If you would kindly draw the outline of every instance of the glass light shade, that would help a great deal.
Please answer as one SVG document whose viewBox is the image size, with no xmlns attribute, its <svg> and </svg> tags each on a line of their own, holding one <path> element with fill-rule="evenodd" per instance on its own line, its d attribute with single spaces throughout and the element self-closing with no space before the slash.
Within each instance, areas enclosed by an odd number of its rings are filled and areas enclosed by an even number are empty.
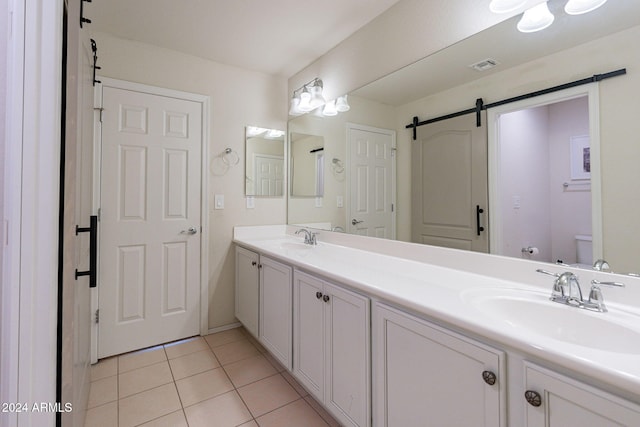
<svg viewBox="0 0 640 427">
<path fill-rule="evenodd" d="M 279 138 L 283 136 L 284 135 L 284 131 L 275 129 L 269 129 L 266 135 L 266 138 Z"/>
<path fill-rule="evenodd" d="M 592 11 L 598 8 L 604 4 L 608 0 L 569 0 L 565 6 L 564 10 L 567 14 L 572 15 L 577 15 L 587 13 Z"/>
<path fill-rule="evenodd" d="M 266 131 L 267 129 L 262 128 L 253 126 L 247 126 L 246 130 L 247 136 L 256 136 Z"/>
<path fill-rule="evenodd" d="M 299 110 L 300 98 L 298 97 L 293 97 L 291 100 L 289 114 L 293 116 L 298 116 L 302 114 L 302 111 Z"/>
<path fill-rule="evenodd" d="M 525 11 L 520 21 L 518 22 L 517 27 L 519 31 L 526 33 L 534 32 L 542 30 L 550 26 L 555 19 L 552 13 L 550 12 L 546 1 L 545 1 Z"/>
<path fill-rule="evenodd" d="M 489 6 L 490 11 L 494 13 L 508 13 L 514 11 L 523 6 L 524 6 L 527 0 L 492 0 Z"/>
<path fill-rule="evenodd" d="M 300 102 L 298 106 L 298 109 L 302 112 L 308 112 L 312 110 L 313 109 L 310 102 L 311 100 L 311 95 L 306 87 L 305 86 L 300 96 Z"/>
<path fill-rule="evenodd" d="M 345 112 L 350 110 L 350 107 L 347 100 L 347 95 L 346 95 L 339 97 L 336 101 L 336 110 L 339 112 Z"/>
<path fill-rule="evenodd" d="M 311 95 L 310 103 L 311 109 L 314 109 L 319 107 L 325 104 L 326 102 L 322 94 L 322 90 L 323 90 L 322 86 L 317 85 L 313 85 L 315 86 L 312 86 L 310 91 Z"/>
<path fill-rule="evenodd" d="M 327 102 L 324 107 L 322 114 L 325 116 L 334 116 L 338 114 L 338 112 L 336 108 L 336 104 L 335 99 L 331 101 Z"/>
</svg>

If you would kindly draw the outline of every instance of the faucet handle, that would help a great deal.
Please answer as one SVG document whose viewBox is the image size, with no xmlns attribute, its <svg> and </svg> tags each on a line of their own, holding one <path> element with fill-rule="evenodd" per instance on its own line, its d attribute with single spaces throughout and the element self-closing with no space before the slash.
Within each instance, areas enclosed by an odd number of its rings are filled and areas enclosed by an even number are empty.
<svg viewBox="0 0 640 427">
<path fill-rule="evenodd" d="M 560 275 L 559 273 L 555 273 L 551 272 L 541 269 L 537 269 L 536 272 L 548 275 L 553 276 L 557 278 L 561 276 Z"/>
<path fill-rule="evenodd" d="M 598 311 L 603 312 L 607 312 L 607 309 L 604 303 L 604 298 L 601 290 L 599 286 L 592 281 L 591 289 L 589 295 L 589 303 L 594 306 Z"/>
<path fill-rule="evenodd" d="M 310 235 L 309 243 L 312 245 L 317 245 L 317 235 L 321 233 L 317 232 L 311 232 Z"/>
<path fill-rule="evenodd" d="M 596 287 L 600 285 L 601 285 L 617 287 L 623 287 L 627 286 L 623 283 L 617 282 L 604 282 L 593 279 L 591 282 L 593 287 L 594 286 Z"/>
</svg>

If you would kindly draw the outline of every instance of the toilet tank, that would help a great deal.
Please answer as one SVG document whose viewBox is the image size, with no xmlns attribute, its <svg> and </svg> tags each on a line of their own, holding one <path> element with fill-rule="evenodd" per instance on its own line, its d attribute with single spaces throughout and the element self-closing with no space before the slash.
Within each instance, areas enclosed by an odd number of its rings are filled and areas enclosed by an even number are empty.
<svg viewBox="0 0 640 427">
<path fill-rule="evenodd" d="M 576 249 L 577 263 L 582 264 L 586 266 L 592 266 L 593 262 L 592 239 L 592 235 L 575 235 L 576 245 Z"/>
</svg>

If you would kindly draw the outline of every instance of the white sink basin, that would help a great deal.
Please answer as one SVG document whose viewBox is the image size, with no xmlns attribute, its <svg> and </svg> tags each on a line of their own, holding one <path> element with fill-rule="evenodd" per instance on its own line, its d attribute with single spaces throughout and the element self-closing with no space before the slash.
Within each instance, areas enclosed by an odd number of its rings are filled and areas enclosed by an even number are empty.
<svg viewBox="0 0 640 427">
<path fill-rule="evenodd" d="M 461 295 L 463 301 L 487 316 L 503 322 L 523 333 L 530 332 L 560 341 L 594 349 L 618 353 L 640 354 L 640 317 L 633 314 L 611 309 L 606 313 L 593 312 L 550 301 L 548 292 L 510 288 L 483 288 L 465 291 Z"/>
<path fill-rule="evenodd" d="M 271 248 L 277 252 L 281 252 L 286 255 L 296 257 L 307 256 L 315 246 L 306 244 L 300 239 L 295 239 L 288 238 L 284 239 L 276 239 L 268 241 L 267 245 Z"/>
</svg>

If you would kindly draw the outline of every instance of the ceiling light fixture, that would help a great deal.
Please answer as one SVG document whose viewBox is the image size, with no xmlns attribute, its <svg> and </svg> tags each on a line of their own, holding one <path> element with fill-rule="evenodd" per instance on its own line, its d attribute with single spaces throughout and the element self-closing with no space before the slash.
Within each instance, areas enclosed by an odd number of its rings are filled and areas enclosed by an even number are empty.
<svg viewBox="0 0 640 427">
<path fill-rule="evenodd" d="M 512 12 L 524 6 L 527 0 L 491 0 L 489 7 L 491 12 L 502 14 L 500 13 L 507 13 Z"/>
<path fill-rule="evenodd" d="M 549 10 L 547 2 L 546 0 L 526 10 L 517 25 L 517 29 L 522 32 L 527 33 L 540 31 L 550 26 L 554 20 L 554 15 Z"/>
<path fill-rule="evenodd" d="M 569 0 L 565 6 L 564 10 L 567 14 L 572 15 L 577 15 L 587 13 L 592 11 L 598 8 L 604 4 L 608 0 Z"/>
<path fill-rule="evenodd" d="M 527 7 L 517 25 L 517 29 L 522 32 L 527 33 L 540 31 L 550 26 L 554 21 L 555 17 L 550 11 L 548 5 L 548 0 L 492 0 L 488 8 L 495 13 L 506 13 L 515 11 L 523 7 Z M 577 15 L 590 12 L 605 4 L 607 0 L 568 0 L 564 8 L 565 12 L 570 15 Z"/>
</svg>

